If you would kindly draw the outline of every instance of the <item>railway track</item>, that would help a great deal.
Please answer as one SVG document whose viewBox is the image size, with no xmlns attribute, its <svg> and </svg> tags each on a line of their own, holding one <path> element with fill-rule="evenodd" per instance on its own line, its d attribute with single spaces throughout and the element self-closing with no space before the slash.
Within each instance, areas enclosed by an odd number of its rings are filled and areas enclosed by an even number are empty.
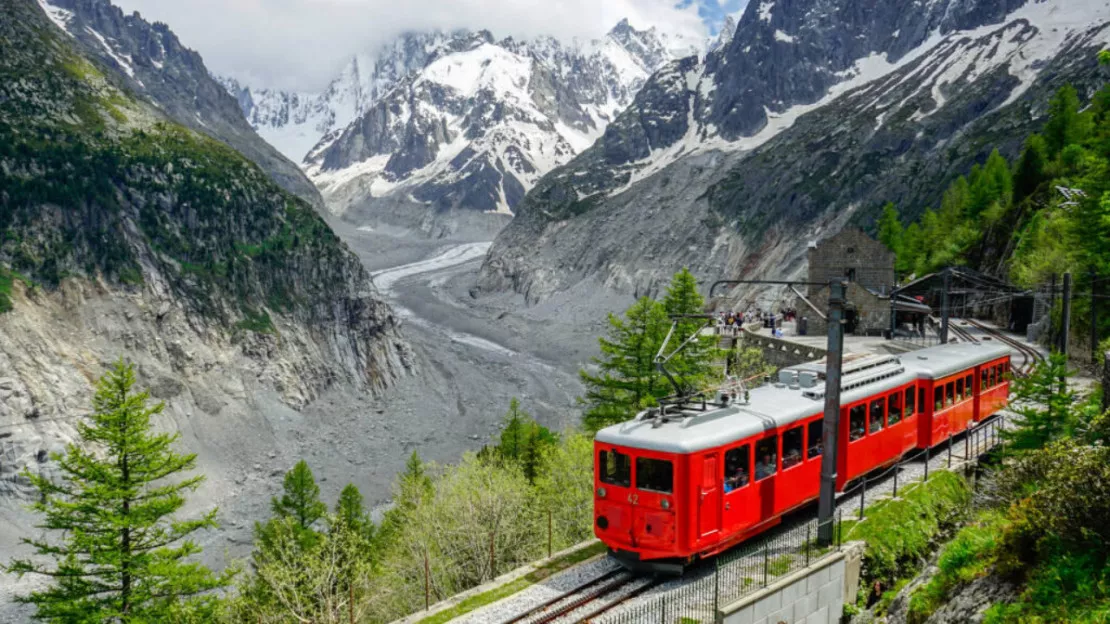
<svg viewBox="0 0 1110 624">
<path fill-rule="evenodd" d="M 1013 369 L 1015 374 L 1023 377 L 1029 374 L 1036 363 L 1044 359 L 1044 356 L 1037 350 L 1007 335 L 1003 332 L 994 328 L 988 326 L 974 319 L 967 319 L 967 321 L 980 330 L 986 333 L 992 337 L 1012 347 L 1022 354 L 1024 361 L 1022 365 Z"/>
<path fill-rule="evenodd" d="M 950 329 L 961 341 L 974 344 L 978 344 L 980 341 L 969 332 L 954 322 L 950 322 Z"/>
<path fill-rule="evenodd" d="M 658 585 L 661 581 L 650 579 L 628 591 L 621 591 L 636 582 L 644 580 L 626 571 L 617 569 L 595 578 L 536 606 L 502 623 L 505 624 L 548 624 L 559 621 L 574 622 L 587 622 Z M 587 613 L 580 613 L 588 604 L 605 602 Z"/>
</svg>

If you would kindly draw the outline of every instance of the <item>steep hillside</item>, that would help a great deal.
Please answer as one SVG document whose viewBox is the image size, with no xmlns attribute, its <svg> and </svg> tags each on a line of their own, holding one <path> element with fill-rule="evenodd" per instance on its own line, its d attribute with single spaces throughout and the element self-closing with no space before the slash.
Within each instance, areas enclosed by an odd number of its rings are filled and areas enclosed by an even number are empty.
<svg viewBox="0 0 1110 624">
<path fill-rule="evenodd" d="M 53 22 L 71 36 L 83 54 L 96 59 L 119 76 L 130 91 L 154 104 L 177 123 L 226 143 L 257 164 L 283 188 L 318 206 L 323 206 L 319 193 L 298 167 L 259 137 L 245 120 L 234 99 L 209 74 L 199 54 L 183 46 L 166 24 L 146 22 L 137 12 L 128 16 L 107 0 L 37 0 Z"/>
<path fill-rule="evenodd" d="M 481 284 L 487 291 L 516 290 L 535 303 L 584 280 L 626 292 L 649 292 L 678 267 L 686 266 L 708 279 L 723 275 L 778 276 L 801 274 L 806 242 L 854 220 L 869 227 L 879 206 L 889 200 L 920 209 L 936 203 L 948 182 L 997 147 L 1012 158 L 1025 136 L 1042 122 L 1051 91 L 1067 80 L 1088 91 L 1098 70 L 1094 54 L 1110 37 L 1110 9 L 1100 2 L 974 0 L 969 2 L 887 3 L 862 13 L 848 1 L 809 0 L 795 3 L 751 2 L 730 45 L 700 64 L 685 59 L 660 70 L 597 143 L 566 166 L 542 178 L 525 199 L 514 222 L 499 235 L 483 268 Z M 731 68 L 748 67 L 744 82 Z"/>
<path fill-rule="evenodd" d="M 87 412 L 91 381 L 114 359 L 125 356 L 139 364 L 141 381 L 168 403 L 166 418 L 171 427 L 185 431 L 215 480 L 214 491 L 227 496 L 228 468 L 283 450 L 270 418 L 287 417 L 335 387 L 370 396 L 392 384 L 409 364 L 391 310 L 376 296 L 364 267 L 306 202 L 277 186 L 259 167 L 222 143 L 177 124 L 132 94 L 106 67 L 80 53 L 72 40 L 52 25 L 33 0 L 8 0 L 0 5 L 0 285 L 0 454 L 0 499 L 25 492 L 22 468 L 50 470 L 46 455 L 71 437 L 73 419 Z"/>
</svg>

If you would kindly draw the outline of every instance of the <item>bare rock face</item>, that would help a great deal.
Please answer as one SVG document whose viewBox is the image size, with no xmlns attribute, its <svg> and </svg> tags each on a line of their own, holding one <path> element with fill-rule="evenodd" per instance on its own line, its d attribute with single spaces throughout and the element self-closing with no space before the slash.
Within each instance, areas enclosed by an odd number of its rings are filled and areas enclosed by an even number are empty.
<svg viewBox="0 0 1110 624">
<path fill-rule="evenodd" d="M 927 3 L 881 2 L 864 10 L 848 0 L 762 1 L 751 1 L 730 43 L 699 62 L 687 59 L 671 63 L 652 76 L 633 102 L 589 149 L 537 181 L 489 252 L 478 283 L 485 292 L 516 291 L 533 304 L 584 283 L 635 294 L 654 293 L 683 266 L 708 280 L 735 276 L 786 278 L 803 275 L 806 244 L 851 224 L 869 229 L 882 205 L 892 200 L 910 217 L 937 203 L 948 184 L 998 148 L 1005 157 L 1015 158 L 1025 137 L 1041 128 L 1052 92 L 1069 82 L 1088 95 L 1101 84 L 1095 54 L 1110 38 L 1110 10 L 1098 3 L 1071 3 L 1060 0 L 942 0 Z"/>
<path fill-rule="evenodd" d="M 32 0 L 0 3 L 0 120 L 0 281 L 11 286 L 0 315 L 0 494 L 27 494 L 20 470 L 50 471 L 49 455 L 72 439 L 75 421 L 88 412 L 93 382 L 121 356 L 138 364 L 140 384 L 168 404 L 164 425 L 196 438 L 215 466 L 231 464 L 266 435 L 276 414 L 292 418 L 331 387 L 372 396 L 389 386 L 412 365 L 391 309 L 379 298 L 363 265 L 307 202 L 280 188 L 263 170 L 227 145 L 177 124 L 135 94 L 104 65 L 56 27 Z"/>
</svg>

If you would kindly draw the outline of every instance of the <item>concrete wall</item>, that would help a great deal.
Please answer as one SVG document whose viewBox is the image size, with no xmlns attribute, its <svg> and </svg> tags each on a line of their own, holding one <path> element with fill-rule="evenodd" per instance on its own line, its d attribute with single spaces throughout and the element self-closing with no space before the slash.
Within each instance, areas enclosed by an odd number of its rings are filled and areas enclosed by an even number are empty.
<svg viewBox="0 0 1110 624">
<path fill-rule="evenodd" d="M 854 600 L 858 590 L 864 543 L 857 542 L 844 545 L 842 550 L 823 559 L 804 569 L 786 576 L 765 588 L 721 609 L 716 620 L 725 624 L 837 624 L 841 618 L 845 602 Z"/>
<path fill-rule="evenodd" d="M 761 350 L 766 361 L 778 368 L 783 368 L 817 360 L 824 358 L 827 354 L 827 350 L 814 347 L 810 347 L 785 340 L 764 336 L 753 335 L 745 331 L 739 343 L 739 347 L 744 348 L 756 347 Z"/>
</svg>

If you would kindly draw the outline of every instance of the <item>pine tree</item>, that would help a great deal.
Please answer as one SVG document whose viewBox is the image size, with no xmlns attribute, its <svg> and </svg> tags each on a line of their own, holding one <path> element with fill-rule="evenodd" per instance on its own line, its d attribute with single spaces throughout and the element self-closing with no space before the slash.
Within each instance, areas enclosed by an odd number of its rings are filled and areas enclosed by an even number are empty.
<svg viewBox="0 0 1110 624">
<path fill-rule="evenodd" d="M 624 320 L 610 313 L 608 336 L 598 339 L 602 356 L 592 360 L 601 369 L 597 375 L 581 370 L 580 376 L 587 390 L 581 401 L 586 407 L 583 418 L 584 425 L 592 431 L 632 418 L 638 411 L 653 404 L 660 398 L 667 396 L 671 390 L 656 369 L 654 359 L 670 325 L 663 305 L 644 296 L 627 311 Z"/>
<path fill-rule="evenodd" d="M 530 419 L 529 415 L 521 411 L 518 399 L 513 397 L 510 402 L 509 410 L 504 416 L 502 421 L 504 426 L 500 438 L 498 450 L 501 457 L 514 461 L 519 459 L 527 442 L 527 423 Z"/>
<path fill-rule="evenodd" d="M 283 518 L 288 517 L 294 519 L 302 531 L 311 531 L 314 524 L 326 514 L 327 509 L 325 504 L 319 498 L 320 492 L 319 488 L 310 469 L 305 461 L 301 460 L 285 475 L 283 483 L 283 494 L 281 498 L 273 498 L 271 502 L 272 510 L 275 516 Z"/>
<path fill-rule="evenodd" d="M 151 433 L 151 417 L 161 412 L 164 404 L 148 405 L 148 392 L 134 392 L 134 367 L 121 359 L 98 381 L 90 419 L 76 424 L 81 444 L 70 444 L 63 455 L 55 455 L 61 477 L 57 482 L 40 475 L 24 473 L 41 494 L 32 509 L 44 516 L 43 529 L 60 532 L 57 541 L 42 537 L 25 539 L 40 558 L 12 561 L 7 570 L 18 575 L 40 574 L 55 580 L 47 587 L 16 599 L 37 606 L 36 619 L 55 622 L 146 622 L 194 620 L 207 621 L 212 617 L 216 599 L 209 593 L 229 583 L 229 574 L 217 576 L 201 564 L 187 561 L 202 549 L 189 537 L 198 530 L 216 527 L 215 509 L 192 521 L 177 516 L 188 492 L 195 491 L 205 477 L 197 475 L 174 482 L 170 480 L 195 468 L 196 454 L 177 454 L 171 447 L 181 435 Z M 42 559 L 52 559 L 56 564 L 47 566 Z"/>
<path fill-rule="evenodd" d="M 1081 140 L 1081 122 L 1079 118 L 1079 99 L 1075 88 L 1069 84 L 1060 88 L 1050 102 L 1049 107 L 1049 119 L 1044 130 L 1044 136 L 1049 157 L 1056 157 L 1064 148 Z"/>
<path fill-rule="evenodd" d="M 1014 200 L 1017 204 L 1035 193 L 1038 187 L 1048 179 L 1046 171 L 1048 164 L 1047 147 L 1043 138 L 1039 135 L 1033 134 L 1026 142 L 1022 153 L 1015 167 L 1014 176 Z"/>
<path fill-rule="evenodd" d="M 704 300 L 698 291 L 696 278 L 684 268 L 674 275 L 663 300 L 664 309 L 674 322 L 675 329 L 667 348 L 667 355 L 673 352 L 690 338 L 704 329 L 707 323 L 704 319 L 687 319 L 677 318 L 683 315 L 701 315 L 705 313 Z M 712 336 L 700 336 L 692 340 L 676 353 L 666 366 L 685 391 L 696 390 L 714 375 L 713 360 L 717 357 L 716 338 Z"/>
<path fill-rule="evenodd" d="M 1076 394 L 1069 389 L 1062 389 L 1071 373 L 1067 368 L 1067 358 L 1061 354 L 1054 353 L 1045 361 L 1038 364 L 1030 375 L 1014 380 L 1010 406 L 1016 416 L 1013 420 L 1014 427 L 1003 432 L 1007 450 L 1012 453 L 1022 453 L 1042 448 L 1051 442 L 1074 434 L 1080 424 L 1075 410 Z"/>
<path fill-rule="evenodd" d="M 894 253 L 899 260 L 905 255 L 904 242 L 904 231 L 898 211 L 893 203 L 889 202 L 884 207 L 878 223 L 878 238 L 888 249 Z"/>
<path fill-rule="evenodd" d="M 374 526 L 364 507 L 364 499 L 357 487 L 349 483 L 341 491 L 335 509 L 335 518 L 336 522 L 358 534 L 365 536 L 369 540 L 373 540 Z"/>
</svg>

